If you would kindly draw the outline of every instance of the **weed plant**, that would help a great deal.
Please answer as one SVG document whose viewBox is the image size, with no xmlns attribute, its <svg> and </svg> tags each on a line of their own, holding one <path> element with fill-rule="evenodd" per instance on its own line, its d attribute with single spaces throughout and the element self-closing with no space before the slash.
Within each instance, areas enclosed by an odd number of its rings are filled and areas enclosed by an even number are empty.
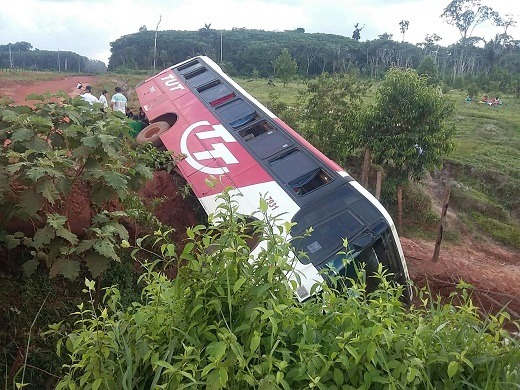
<svg viewBox="0 0 520 390">
<path fill-rule="evenodd" d="M 94 298 L 95 282 L 85 280 L 87 300 L 72 314 L 76 320 L 74 329 L 66 333 L 61 323 L 53 324 L 49 333 L 62 336 L 56 347 L 59 355 L 69 357 L 57 389 L 181 389 L 185 388 L 230 389 L 515 389 L 520 381 L 520 345 L 503 327 L 510 319 L 505 311 L 481 320 L 471 299 L 471 286 L 461 282 L 459 292 L 452 295 L 453 303 L 446 303 L 422 290 L 417 291 L 417 304 L 407 307 L 401 302 L 402 286 L 390 285 L 381 269 L 379 289 L 366 293 L 366 279 L 361 268 L 358 280 L 352 280 L 350 289 L 333 288 L 342 284 L 342 279 L 319 287 L 321 292 L 303 304 L 293 298 L 293 286 L 286 276 L 292 269 L 287 238 L 291 224 L 280 225 L 266 217 L 267 204 L 260 202 L 260 221 L 248 223 L 236 213 L 236 203 L 224 193 L 224 201 L 214 216 L 221 223 L 187 229 L 190 240 L 178 258 L 167 233 L 158 231 L 151 237 L 141 239 L 133 250 L 134 256 L 143 249 L 144 240 L 153 240 L 159 253 L 151 254 L 140 281 L 143 287 L 141 298 L 128 306 L 121 303 L 121 293 L 116 287 L 106 288 L 102 304 L 96 305 Z M 246 244 L 250 229 L 261 235 L 262 249 L 253 253 Z M 159 270 L 171 262 L 179 264 L 179 273 L 173 281 Z"/>
</svg>

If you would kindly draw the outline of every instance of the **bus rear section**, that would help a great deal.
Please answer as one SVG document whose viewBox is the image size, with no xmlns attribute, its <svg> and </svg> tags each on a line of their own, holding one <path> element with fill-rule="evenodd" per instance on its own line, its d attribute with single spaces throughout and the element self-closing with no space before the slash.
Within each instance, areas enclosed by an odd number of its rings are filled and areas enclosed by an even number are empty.
<svg viewBox="0 0 520 390">
<path fill-rule="evenodd" d="M 238 212 L 250 217 L 256 212 L 261 198 L 267 198 L 270 215 L 279 217 L 279 222 L 295 222 L 291 242 L 297 254 L 294 269 L 300 284 L 295 292 L 298 299 L 303 301 L 310 297 L 312 286 L 327 279 L 329 275 L 340 275 L 347 278 L 356 277 L 351 265 L 346 264 L 343 243 L 348 242 L 348 250 L 355 262 L 365 264 L 367 274 L 375 272 L 381 263 L 395 282 L 404 285 L 408 279 L 408 272 L 394 223 L 386 210 L 374 197 L 339 166 L 323 154 L 244 90 L 207 57 L 196 57 L 173 66 L 146 80 L 136 87 L 138 97 L 151 125 L 138 135 L 139 142 L 151 142 L 185 157 L 177 166 L 180 173 L 190 185 L 208 215 L 215 211 L 224 187 L 233 187 L 231 194 L 237 193 Z M 218 185 L 210 187 L 206 184 L 209 177 L 220 177 Z M 405 287 L 405 299 L 410 299 L 410 290 Z M 303 232 L 312 227 L 313 232 L 305 237 Z"/>
</svg>

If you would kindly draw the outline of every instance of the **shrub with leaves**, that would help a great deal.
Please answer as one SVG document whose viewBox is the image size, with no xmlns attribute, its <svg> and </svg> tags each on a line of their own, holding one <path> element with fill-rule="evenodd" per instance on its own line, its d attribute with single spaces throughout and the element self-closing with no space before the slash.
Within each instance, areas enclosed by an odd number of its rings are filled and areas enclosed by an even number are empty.
<svg viewBox="0 0 520 390">
<path fill-rule="evenodd" d="M 0 242 L 11 249 L 21 244 L 29 248 L 34 257 L 24 264 L 25 272 L 31 274 L 41 262 L 49 269 L 51 276 L 61 274 L 72 279 L 77 277 L 83 260 L 94 277 L 105 269 L 110 260 L 119 260 L 117 248 L 121 240 L 128 239 L 128 232 L 120 221 L 126 215 L 123 211 L 109 212 L 108 202 L 121 204 L 142 185 L 145 180 L 150 179 L 158 161 L 164 165 L 167 160 L 165 153 L 146 146 L 138 146 L 128 137 L 128 126 L 122 117 L 101 112 L 97 106 L 92 106 L 78 97 L 72 99 L 60 94 L 29 97 L 40 101 L 35 107 L 0 104 Z"/>
<path fill-rule="evenodd" d="M 293 299 L 292 287 L 285 274 L 292 269 L 286 237 L 291 225 L 279 226 L 265 217 L 266 203 L 261 203 L 264 219 L 249 224 L 236 213 L 236 204 L 225 195 L 226 200 L 214 216 L 221 222 L 216 226 L 197 226 L 187 231 L 191 240 L 177 258 L 174 246 L 166 241 L 168 235 L 158 231 L 152 238 L 158 249 L 140 280 L 143 287 L 141 300 L 123 308 L 117 287 L 107 288 L 102 306 L 96 307 L 92 297 L 73 314 L 77 319 L 75 329 L 64 334 L 61 323 L 53 325 L 50 333 L 63 335 L 58 344 L 58 354 L 71 356 L 57 389 L 170 389 L 193 388 L 218 389 L 441 389 L 512 389 L 520 383 L 520 344 L 504 330 L 507 312 L 482 320 L 471 300 L 471 287 L 462 283 L 457 305 L 442 302 L 423 291 L 418 291 L 419 305 L 405 307 L 400 300 L 402 288 L 388 283 L 381 272 L 379 290 L 366 294 L 363 274 L 347 291 L 339 292 L 324 284 L 320 295 L 302 304 Z M 177 277 L 171 281 L 155 267 L 171 261 L 177 261 L 180 267 Z M 261 235 L 264 249 L 254 256 L 246 244 L 251 230 Z M 85 291 L 92 295 L 95 285 L 87 279 Z M 141 250 L 141 240 L 133 255 Z"/>
</svg>

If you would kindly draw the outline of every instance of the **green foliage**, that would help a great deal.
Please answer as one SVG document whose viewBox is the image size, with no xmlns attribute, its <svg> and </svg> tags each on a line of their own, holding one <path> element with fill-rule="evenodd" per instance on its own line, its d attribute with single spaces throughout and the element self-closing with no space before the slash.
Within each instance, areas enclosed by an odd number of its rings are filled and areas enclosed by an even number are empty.
<svg viewBox="0 0 520 390">
<path fill-rule="evenodd" d="M 308 82 L 307 91 L 301 95 L 301 111 L 302 135 L 310 142 L 331 159 L 341 162 L 351 153 L 353 149 L 363 144 L 361 135 L 364 128 L 364 113 L 362 96 L 369 89 L 369 84 L 350 74 L 334 75 L 323 74 L 317 78 Z"/>
<path fill-rule="evenodd" d="M 275 74 L 282 82 L 285 87 L 291 79 L 296 75 L 297 69 L 297 65 L 296 60 L 294 60 L 288 50 L 284 48 L 281 53 L 273 64 L 275 70 Z"/>
<path fill-rule="evenodd" d="M 0 105 L 0 143 L 4 144 L 0 158 L 0 216 L 0 240 L 11 249 L 19 245 L 30 247 L 33 258 L 23 266 L 28 273 L 34 272 L 40 263 L 45 265 L 51 276 L 62 275 L 72 279 L 79 275 L 81 260 L 95 277 L 105 270 L 110 260 L 120 261 L 117 251 L 120 240 L 128 238 L 128 232 L 120 221 L 127 216 L 124 212 L 106 212 L 107 202 L 123 202 L 139 189 L 144 181 L 152 178 L 152 170 L 171 163 L 171 156 L 157 157 L 161 154 L 150 147 L 138 147 L 128 138 L 128 129 L 125 121 L 115 115 L 103 113 L 80 98 L 69 99 L 62 95 L 32 96 L 42 101 L 34 109 L 24 106 Z"/>
<path fill-rule="evenodd" d="M 423 78 L 419 77 L 415 70 L 393 68 L 387 73 L 377 89 L 375 106 L 372 113 L 373 131 L 368 144 L 372 146 L 372 151 L 375 162 L 384 167 L 387 175 L 395 177 L 398 184 L 406 183 L 410 178 L 420 179 L 427 170 L 439 165 L 441 160 L 453 147 L 451 139 L 454 133 L 454 127 L 446 121 L 453 114 L 453 105 L 442 96 L 436 88 L 429 86 Z"/>
<path fill-rule="evenodd" d="M 107 288 L 101 306 L 94 305 L 94 281 L 85 280 L 89 301 L 81 304 L 73 315 L 77 319 L 74 329 L 67 332 L 59 323 L 51 326 L 49 333 L 63 335 L 57 346 L 58 354 L 68 356 L 69 362 L 64 365 L 64 375 L 56 389 L 92 388 L 119 389 L 181 388 L 234 389 L 256 388 L 265 389 L 353 389 L 357 388 L 374 389 L 510 389 L 520 381 L 520 352 L 518 342 L 503 329 L 509 318 L 504 311 L 483 321 L 471 301 L 471 286 L 461 283 L 459 293 L 452 295 L 453 303 L 444 302 L 418 290 L 418 304 L 407 309 L 400 300 L 402 288 L 388 284 L 381 271 L 381 289 L 365 295 L 363 278 L 341 294 L 325 285 L 320 295 L 303 304 L 297 303 L 285 275 L 290 268 L 286 238 L 290 225 L 278 228 L 268 219 L 248 225 L 237 213 L 235 203 L 224 194 L 225 200 L 215 216 L 221 223 L 217 226 L 198 226 L 186 231 L 191 240 L 177 259 L 173 245 L 165 241 L 167 234 L 158 231 L 153 238 L 159 253 L 153 256 L 140 280 L 144 287 L 141 299 L 126 307 L 121 306 L 121 294 L 117 288 Z M 253 255 L 246 244 L 247 231 L 261 232 L 264 249 Z M 175 262 L 180 266 L 176 279 L 171 280 L 155 269 L 159 264 Z"/>
<path fill-rule="evenodd" d="M 421 61 L 417 69 L 417 73 L 421 76 L 426 77 L 428 85 L 439 85 L 440 81 L 438 74 L 438 70 L 434 60 L 431 56 L 425 56 Z"/>
<path fill-rule="evenodd" d="M 438 77 L 454 88 L 466 88 L 465 77 L 471 75 L 481 90 L 505 93 L 518 93 L 520 85 L 518 68 L 520 49 L 509 34 L 500 34 L 493 40 L 489 40 L 484 47 L 477 44 L 482 42 L 481 38 L 473 36 L 446 47 L 439 45 L 441 38 L 436 34 L 427 35 L 424 43 L 417 45 L 391 40 L 391 34 L 380 34 L 381 39 L 369 40 L 363 42 L 339 35 L 290 31 L 278 32 L 240 28 L 219 31 L 211 28 L 204 31 L 159 31 L 157 37 L 157 47 L 160 59 L 158 66 L 165 68 L 201 53 L 220 63 L 225 72 L 232 76 L 249 76 L 258 72 L 259 77 L 272 77 L 274 64 L 284 48 L 290 52 L 297 65 L 297 74 L 309 77 L 315 77 L 325 72 L 333 74 L 355 70 L 368 77 L 379 79 L 393 66 L 418 69 L 423 60 L 429 63 L 427 72 L 418 71 L 431 77 L 438 71 Z M 149 30 L 123 36 L 111 43 L 110 70 L 149 70 L 153 61 L 154 32 Z M 515 24 L 513 19 L 496 18 L 489 7 L 482 6 L 483 13 L 478 14 L 477 3 L 472 0 L 455 0 L 446 8 L 444 18 L 458 28 L 457 18 L 480 22 L 480 17 L 492 16 L 490 20 L 505 29 Z M 465 25 L 460 34 L 467 32 Z M 402 28 L 407 28 L 404 19 Z"/>
<path fill-rule="evenodd" d="M 447 23 L 456 27 L 459 31 L 463 45 L 467 45 L 467 40 L 469 40 L 468 33 L 472 33 L 474 28 L 478 25 L 488 20 L 492 20 L 496 23 L 500 16 L 491 7 L 481 4 L 481 2 L 476 0 L 452 0 L 444 9 L 441 17 L 444 18 Z"/>
<path fill-rule="evenodd" d="M 508 223 L 482 214 L 476 211 L 470 213 L 470 217 L 474 223 L 475 223 L 484 231 L 497 241 L 511 245 L 514 249 L 520 249 L 520 225 L 516 223 Z"/>
<path fill-rule="evenodd" d="M 416 229 L 424 234 L 436 232 L 440 219 L 438 215 L 432 210 L 432 201 L 429 195 L 425 191 L 421 185 L 417 183 L 408 183 L 403 189 L 403 194 L 404 214 L 409 216 L 412 220 L 406 224 L 408 229 Z M 436 238 L 433 235 L 429 238 Z"/>
<path fill-rule="evenodd" d="M 479 87 L 476 83 L 471 83 L 467 85 L 467 91 L 468 95 L 472 100 L 473 101 L 478 101 L 479 97 L 480 88 Z"/>
<path fill-rule="evenodd" d="M 74 52 L 64 51 L 59 52 L 46 50 L 30 50 L 31 46 L 28 42 L 18 42 L 15 44 L 11 45 L 11 54 L 6 50 L 0 50 L 0 68 L 11 68 L 11 59 L 14 68 L 30 69 L 34 70 L 43 71 L 67 71 L 79 72 L 94 73 L 106 72 L 106 65 L 100 61 L 96 60 L 91 60 Z M 56 61 L 61 57 L 60 64 Z M 8 47 L 8 45 L 0 45 L 3 47 Z"/>
<path fill-rule="evenodd" d="M 0 276 L 0 295 L 2 302 L 2 309 L 0 313 L 0 364 L 2 371 L 0 378 L 0 385 L 2 389 L 16 389 L 15 383 L 21 383 L 24 372 L 23 382 L 31 384 L 26 388 L 35 389 L 53 389 L 58 379 L 54 375 L 66 361 L 51 352 L 55 347 L 56 339 L 41 336 L 42 332 L 48 329 L 49 324 L 67 316 L 81 301 L 81 292 L 73 282 L 61 279 L 50 280 L 47 275 L 37 273 L 27 277 L 22 278 L 19 263 L 7 276 L 5 268 Z M 29 348 L 26 348 L 30 337 Z M 31 324 L 32 330 L 29 335 Z"/>
</svg>

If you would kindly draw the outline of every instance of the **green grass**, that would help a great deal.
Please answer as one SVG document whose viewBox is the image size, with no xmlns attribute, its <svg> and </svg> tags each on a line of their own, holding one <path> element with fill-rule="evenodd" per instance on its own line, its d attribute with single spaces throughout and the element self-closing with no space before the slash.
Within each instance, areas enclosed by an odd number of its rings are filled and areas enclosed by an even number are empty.
<svg viewBox="0 0 520 390">
<path fill-rule="evenodd" d="M 456 114 L 453 120 L 457 128 L 454 152 L 446 159 L 452 165 L 451 170 L 453 178 L 463 185 L 455 194 L 458 206 L 468 212 L 468 206 L 478 213 L 477 224 L 486 232 L 495 238 L 516 248 L 520 239 L 518 234 L 520 209 L 520 115 L 520 100 L 512 96 L 504 96 L 502 106 L 492 106 L 476 103 L 466 104 L 462 93 L 452 92 L 447 95 L 455 101 Z"/>
<path fill-rule="evenodd" d="M 235 78 L 235 81 L 245 90 L 251 94 L 264 105 L 269 105 L 270 100 L 269 95 L 272 94 L 278 94 L 280 100 L 289 104 L 295 103 L 300 91 L 304 91 L 307 89 L 304 82 L 293 82 L 289 83 L 284 87 L 282 83 L 274 79 L 274 86 L 268 84 L 268 80 L 264 78 L 259 78 L 255 79 L 251 78 Z"/>
<path fill-rule="evenodd" d="M 447 95 L 454 100 L 456 108 L 456 114 L 454 119 L 457 129 L 455 140 L 455 149 L 450 160 L 464 164 L 468 164 L 477 169 L 494 171 L 520 179 L 520 117 L 518 113 L 520 109 L 520 101 L 513 97 L 505 97 L 503 105 L 499 106 L 489 106 L 484 104 L 474 103 L 466 104 L 462 93 L 451 93 Z"/>
</svg>

